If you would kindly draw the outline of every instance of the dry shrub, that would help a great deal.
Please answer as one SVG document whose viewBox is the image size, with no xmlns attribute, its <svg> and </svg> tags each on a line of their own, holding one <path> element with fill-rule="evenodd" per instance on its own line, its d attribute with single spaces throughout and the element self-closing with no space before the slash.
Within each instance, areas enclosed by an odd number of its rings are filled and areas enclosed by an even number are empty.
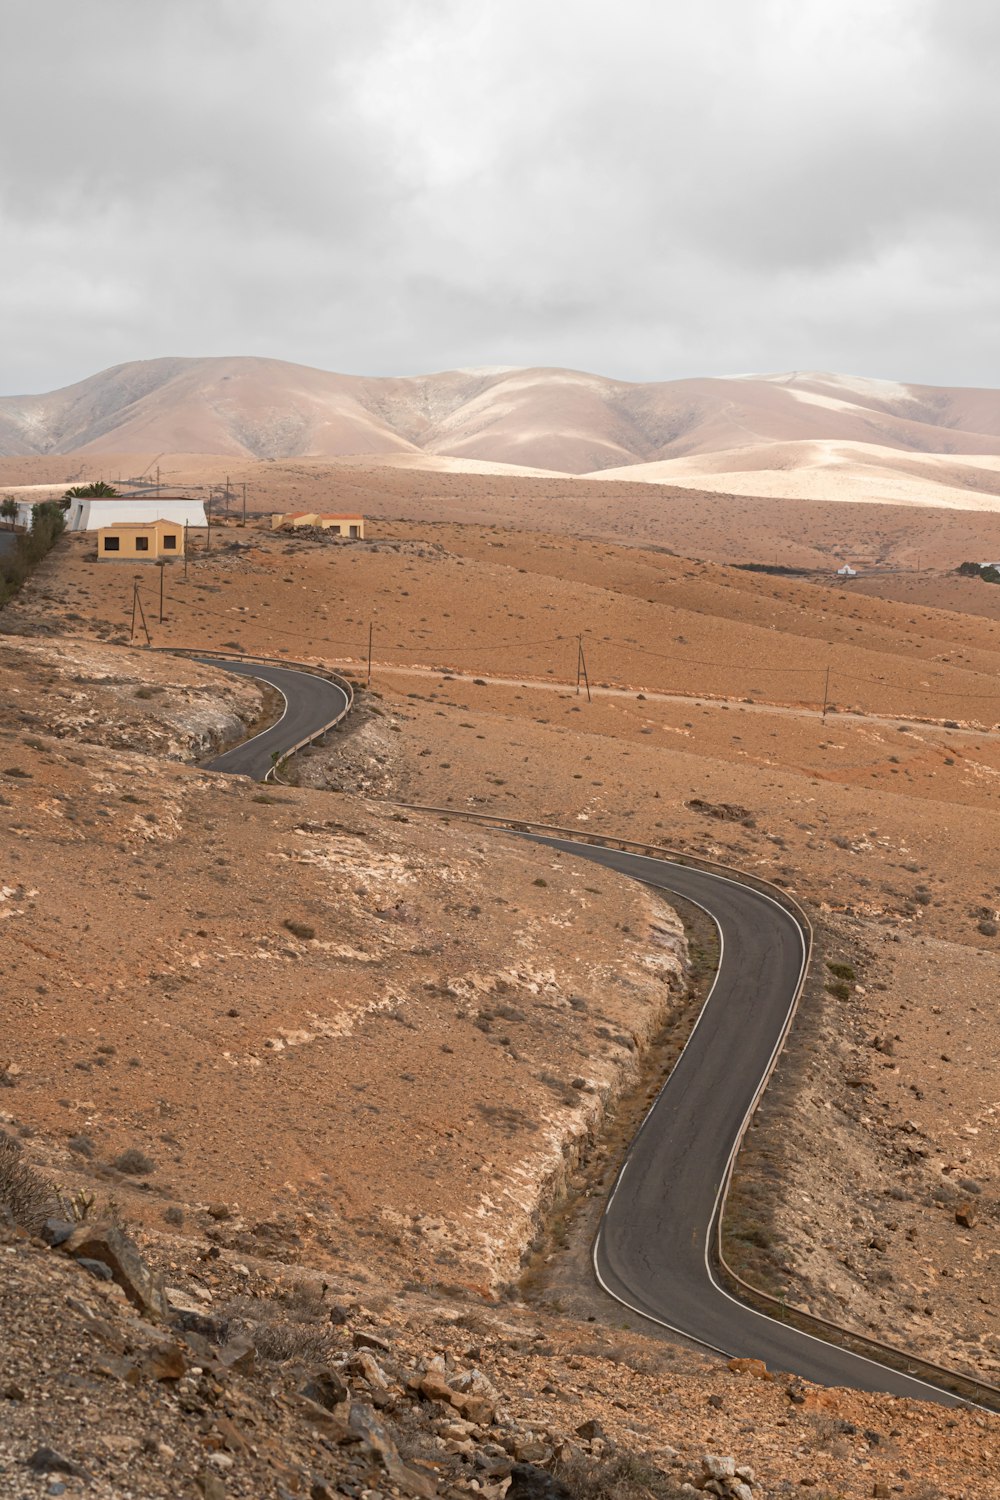
<svg viewBox="0 0 1000 1500">
<path fill-rule="evenodd" d="M 577 1457 L 559 1463 L 554 1471 L 568 1488 L 575 1500 L 652 1500 L 680 1500 L 685 1493 L 681 1487 L 681 1478 L 668 1475 L 645 1458 L 628 1451 L 619 1451 L 603 1461 L 596 1462 L 585 1457 Z"/>
<path fill-rule="evenodd" d="M 6 1213 L 15 1224 L 29 1231 L 36 1231 L 47 1218 L 57 1215 L 59 1208 L 56 1192 L 45 1179 L 21 1160 L 21 1148 L 18 1142 L 4 1132 L 0 1132 L 0 1218 Z"/>
</svg>

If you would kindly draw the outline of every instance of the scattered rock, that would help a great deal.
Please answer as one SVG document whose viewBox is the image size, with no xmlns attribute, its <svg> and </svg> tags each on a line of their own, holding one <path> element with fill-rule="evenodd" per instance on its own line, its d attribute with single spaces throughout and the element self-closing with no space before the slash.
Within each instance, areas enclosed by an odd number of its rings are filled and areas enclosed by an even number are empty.
<svg viewBox="0 0 1000 1500">
<path fill-rule="evenodd" d="M 768 1370 L 764 1361 L 756 1358 L 733 1358 L 728 1361 L 727 1367 L 732 1373 L 749 1375 L 753 1377 L 768 1381 L 772 1381 L 775 1377 Z"/>
<path fill-rule="evenodd" d="M 226 1500 L 226 1486 L 218 1472 L 207 1465 L 198 1474 L 196 1482 L 201 1494 L 205 1500 Z"/>
<path fill-rule="evenodd" d="M 351 1432 L 368 1452 L 380 1459 L 391 1482 L 406 1493 L 421 1500 L 432 1500 L 437 1493 L 437 1486 L 428 1474 L 420 1473 L 403 1462 L 394 1443 L 371 1409 L 360 1403 L 353 1403 L 349 1423 Z"/>
<path fill-rule="evenodd" d="M 82 1479 L 89 1484 L 94 1482 L 93 1477 L 85 1467 L 50 1447 L 42 1446 L 35 1450 L 26 1461 L 26 1467 L 36 1474 L 59 1473 Z"/>
<path fill-rule="evenodd" d="M 108 1224 L 79 1225 L 61 1246 L 62 1250 L 77 1260 L 101 1262 L 108 1269 L 111 1277 L 122 1289 L 131 1302 L 145 1315 L 154 1319 L 165 1319 L 168 1309 L 161 1279 L 150 1269 L 132 1241 L 116 1226 Z"/>
<path fill-rule="evenodd" d="M 88 1257 L 81 1256 L 76 1258 L 79 1266 L 97 1279 L 109 1282 L 113 1280 L 111 1269 L 105 1262 Z"/>
<path fill-rule="evenodd" d="M 701 1461 L 704 1479 L 713 1479 L 719 1482 L 736 1479 L 736 1468 L 735 1459 L 730 1456 L 721 1456 L 710 1454 L 704 1454 Z"/>
<path fill-rule="evenodd" d="M 181 1348 L 175 1344 L 166 1344 L 159 1346 L 155 1346 L 147 1351 L 142 1361 L 142 1370 L 155 1381 L 177 1381 L 187 1372 L 187 1361 Z"/>
<path fill-rule="evenodd" d="M 217 1357 L 220 1364 L 226 1369 L 245 1374 L 252 1373 L 255 1367 L 256 1353 L 252 1340 L 246 1335 L 236 1333 L 219 1351 Z"/>
<path fill-rule="evenodd" d="M 390 1345 L 382 1339 L 372 1334 L 360 1331 L 354 1333 L 352 1341 L 355 1349 L 365 1349 L 385 1353 L 391 1352 Z"/>
<path fill-rule="evenodd" d="M 335 1406 L 347 1400 L 349 1395 L 348 1389 L 342 1380 L 332 1371 L 324 1370 L 312 1376 L 302 1388 L 300 1393 L 328 1411 L 332 1411 Z"/>
<path fill-rule="evenodd" d="M 547 1470 L 531 1463 L 516 1463 L 511 1470 L 510 1486 L 507 1491 L 507 1500 L 574 1500 L 573 1494 L 566 1485 Z"/>
<path fill-rule="evenodd" d="M 63 1245 L 73 1234 L 74 1226 L 71 1222 L 56 1218 L 49 1218 L 44 1222 L 39 1232 L 40 1237 L 52 1248 L 57 1248 Z"/>
</svg>

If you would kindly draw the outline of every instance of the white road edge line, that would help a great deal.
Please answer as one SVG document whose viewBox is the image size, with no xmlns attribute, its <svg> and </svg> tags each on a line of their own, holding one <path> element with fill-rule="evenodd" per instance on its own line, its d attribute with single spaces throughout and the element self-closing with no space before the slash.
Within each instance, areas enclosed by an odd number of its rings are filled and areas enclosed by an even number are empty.
<svg viewBox="0 0 1000 1500">
<path fill-rule="evenodd" d="M 726 1300 L 764 1322 L 784 1329 L 823 1348 L 840 1349 L 837 1345 L 796 1328 L 792 1329 L 734 1297 L 714 1277 L 710 1257 L 711 1236 L 718 1219 L 721 1198 L 730 1176 L 747 1125 L 769 1080 L 772 1066 L 787 1036 L 805 974 L 807 947 L 804 930 L 796 917 L 771 896 L 732 878 L 707 871 L 698 871 L 710 879 L 751 891 L 774 906 L 795 924 L 803 950 L 798 981 L 786 1014 L 784 1024 L 770 1056 L 763 1076 L 743 1119 L 718 1190 L 704 1248 L 704 1260 L 709 1281 Z M 719 1348 L 632 1304 L 611 1289 L 601 1275 L 598 1258 L 605 1219 L 628 1162 L 627 1157 L 603 1212 L 592 1251 L 592 1262 L 595 1276 L 604 1291 L 621 1305 L 638 1315 L 724 1357 L 732 1357 L 730 1351 Z M 725 950 L 722 928 L 713 913 L 700 902 L 677 891 L 679 896 L 702 910 L 713 922 L 719 934 L 720 954 L 715 978 L 678 1060 L 686 1050 L 713 995 L 721 973 Z M 887 1370 L 939 1396 L 952 1394 L 919 1378 L 851 1350 L 840 1350 L 874 1369 Z M 628 855 L 632 858 L 666 869 L 686 867 L 645 855 Z M 645 1116 L 636 1137 L 642 1132 L 669 1081 L 669 1073 Z"/>
</svg>

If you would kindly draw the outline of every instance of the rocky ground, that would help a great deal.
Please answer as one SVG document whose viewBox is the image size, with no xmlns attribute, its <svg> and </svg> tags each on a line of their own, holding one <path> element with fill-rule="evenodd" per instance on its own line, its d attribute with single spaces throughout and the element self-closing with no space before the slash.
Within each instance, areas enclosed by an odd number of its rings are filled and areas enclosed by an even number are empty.
<svg viewBox="0 0 1000 1500">
<path fill-rule="evenodd" d="M 0 688 L 5 704 L 4 725 L 30 733 L 36 731 L 57 739 L 143 751 L 160 758 L 185 761 L 204 758 L 260 729 L 281 715 L 281 697 L 266 685 L 235 676 L 220 682 L 218 673 L 176 656 L 148 653 L 144 655 L 72 636 L 27 639 L 8 634 L 0 636 Z"/>
<path fill-rule="evenodd" d="M 58 1469 L 31 1478 L 26 1462 L 49 1443 L 120 1495 L 140 1472 L 144 1494 L 301 1494 L 329 1482 L 353 1494 L 424 1493 L 395 1462 L 438 1485 L 501 1491 L 509 1461 L 568 1467 L 573 1494 L 646 1498 L 690 1485 L 735 1494 L 737 1464 L 754 1468 L 753 1493 L 976 1495 L 1000 1477 L 987 1419 L 755 1378 L 627 1330 L 613 1307 L 571 1316 L 545 1288 L 525 1306 L 515 1278 L 582 1152 L 600 1146 L 606 1109 L 641 1073 L 641 1054 L 666 1020 L 683 1021 L 685 950 L 670 912 L 603 872 L 360 798 L 357 792 L 510 812 L 649 836 L 752 867 L 801 891 L 821 919 L 817 978 L 754 1145 L 770 1140 L 743 1243 L 760 1274 L 798 1300 L 967 1364 L 995 1359 L 995 1115 L 991 1115 L 993 882 L 989 861 L 994 739 L 939 727 L 778 715 L 769 705 L 577 694 L 468 676 L 379 672 L 348 727 L 292 767 L 297 786 L 265 790 L 118 748 L 151 654 L 110 650 L 123 625 L 75 544 L 67 544 L 5 617 L 9 682 L 33 682 L 32 720 L 4 725 L 0 812 L 7 828 L 0 921 L 15 958 L 6 973 L 13 1019 L 2 1124 L 28 1167 L 60 1190 L 53 1215 L 122 1220 L 175 1292 L 175 1318 L 219 1318 L 192 1357 L 148 1353 L 184 1330 L 162 1322 L 113 1334 L 115 1371 L 85 1351 L 70 1315 L 115 1323 L 106 1286 L 68 1256 L 10 1231 L 11 1306 L 27 1306 L 32 1286 L 52 1328 L 22 1315 L 9 1351 L 17 1423 L 6 1454 L 13 1495 L 87 1483 Z M 306 655 L 308 622 L 364 617 L 372 574 L 348 550 L 297 543 L 290 554 L 234 548 L 206 565 L 196 626 L 213 644 L 255 644 L 266 607 L 284 610 L 290 655 Z M 125 663 L 92 714 L 77 702 L 70 746 L 56 634 L 70 604 L 92 634 L 85 649 Z M 479 1368 L 525 1435 L 477 1419 L 436 1386 L 437 1356 L 458 1396 Z M 369 554 L 408 587 L 440 555 L 404 536 Z M 198 744 L 197 723 L 157 722 L 155 698 L 140 698 L 145 746 Z M 362 1409 L 319 1414 L 298 1402 L 305 1384 L 329 1398 L 335 1376 Z M 242 1333 L 253 1341 L 256 1376 L 219 1356 Z M 299 1325 L 309 1357 L 269 1338 L 272 1324 Z M 253 1422 L 250 1458 L 215 1414 Z M 48 1354 L 35 1400 L 23 1385 L 42 1344 Z M 127 1440 L 110 1459 L 96 1436 L 116 1427 Z M 540 599 L 538 546 L 521 560 Z M 291 578 L 298 614 L 271 584 Z M 260 1433 L 281 1435 L 258 1469 Z M 325 1328 L 332 1302 L 349 1317 Z M 367 1332 L 390 1347 L 355 1346 Z M 608 1438 L 578 1432 L 596 1419 Z"/>
<path fill-rule="evenodd" d="M 510 1282 L 568 1163 L 632 1075 L 645 1042 L 680 1000 L 686 959 L 682 929 L 665 903 L 602 872 L 567 868 L 553 854 L 463 829 L 443 832 L 353 797 L 256 786 L 132 753 L 7 730 L 0 735 L 0 812 L 6 847 L 0 914 L 11 953 L 6 968 L 12 1029 L 3 1062 L 7 1118 L 31 1133 L 31 1155 L 74 1189 L 97 1172 L 145 1218 L 204 1213 L 224 1203 L 232 1236 L 265 1221 L 277 1246 L 295 1245 L 306 1213 L 317 1237 L 493 1288 Z M 105 689 L 100 735 L 115 739 L 127 730 L 118 722 Z M 33 702 L 36 721 L 44 718 L 47 687 L 38 681 Z M 129 676 L 148 658 L 133 652 Z M 618 936 L 613 960 L 606 932 Z"/>
<path fill-rule="evenodd" d="M 0 1356 L 0 1495 L 89 1494 L 101 1500 L 230 1500 L 272 1497 L 482 1496 L 515 1500 L 677 1500 L 686 1493 L 755 1500 L 784 1495 L 977 1498 L 1000 1477 L 995 1445 L 985 1417 L 846 1392 L 826 1392 L 734 1360 L 732 1367 L 654 1344 L 625 1329 L 614 1333 L 510 1303 L 496 1304 L 463 1293 L 401 1287 L 344 1267 L 333 1275 L 228 1248 L 212 1236 L 139 1235 L 139 1249 L 113 1224 L 73 1226 L 54 1217 L 37 1236 L 0 1224 L 0 1308 L 5 1334 Z"/>
</svg>

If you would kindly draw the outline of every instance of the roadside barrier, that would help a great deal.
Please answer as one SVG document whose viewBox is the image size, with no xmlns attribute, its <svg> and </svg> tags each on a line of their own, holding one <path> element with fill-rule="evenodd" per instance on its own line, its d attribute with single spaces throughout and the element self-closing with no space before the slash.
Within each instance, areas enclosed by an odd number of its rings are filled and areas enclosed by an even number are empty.
<svg viewBox="0 0 1000 1500">
<path fill-rule="evenodd" d="M 720 875 L 762 892 L 788 912 L 799 925 L 805 940 L 805 963 L 777 1048 L 741 1126 L 729 1159 L 710 1236 L 710 1251 L 715 1267 L 748 1305 L 798 1330 L 931 1384 L 985 1409 L 1000 1412 L 1000 1387 L 929 1361 L 821 1317 L 749 1283 L 730 1266 L 724 1256 L 723 1219 L 738 1154 L 787 1039 L 807 979 L 813 946 L 813 927 L 804 909 L 787 891 L 751 873 L 690 853 L 631 839 L 474 811 L 386 800 L 400 809 L 466 821 L 503 831 L 535 834 L 642 855 Z"/>
<path fill-rule="evenodd" d="M 175 647 L 161 647 L 153 649 L 195 660 L 218 657 L 223 659 L 279 667 L 310 674 L 331 682 L 345 694 L 346 702 L 342 710 L 330 720 L 286 749 L 281 756 L 282 761 L 319 739 L 342 722 L 352 709 L 354 701 L 354 688 L 349 679 L 334 671 L 317 665 L 215 648 L 201 650 Z M 263 781 L 276 781 L 279 762 L 269 768 Z"/>
<path fill-rule="evenodd" d="M 501 831 L 540 835 L 642 855 L 719 875 L 761 892 L 789 913 L 803 934 L 805 953 L 801 974 L 775 1051 L 740 1128 L 727 1164 L 710 1233 L 710 1253 L 715 1267 L 749 1306 L 812 1336 L 922 1380 L 983 1409 L 1000 1413 L 1000 1387 L 939 1365 L 821 1317 L 749 1283 L 725 1260 L 722 1228 L 726 1204 L 740 1148 L 779 1059 L 800 1002 L 808 975 L 813 946 L 813 926 L 803 907 L 786 890 L 747 871 L 685 851 L 643 841 L 484 812 L 405 802 L 394 799 L 374 799 L 410 812 L 460 820 Z M 346 694 L 345 707 L 332 719 L 286 750 L 282 760 L 317 740 L 343 720 L 354 705 L 353 683 L 336 672 L 311 664 L 232 651 L 162 648 L 154 648 L 196 660 L 212 656 L 306 672 L 332 682 Z M 264 779 L 273 780 L 276 767 L 271 767 Z"/>
</svg>

